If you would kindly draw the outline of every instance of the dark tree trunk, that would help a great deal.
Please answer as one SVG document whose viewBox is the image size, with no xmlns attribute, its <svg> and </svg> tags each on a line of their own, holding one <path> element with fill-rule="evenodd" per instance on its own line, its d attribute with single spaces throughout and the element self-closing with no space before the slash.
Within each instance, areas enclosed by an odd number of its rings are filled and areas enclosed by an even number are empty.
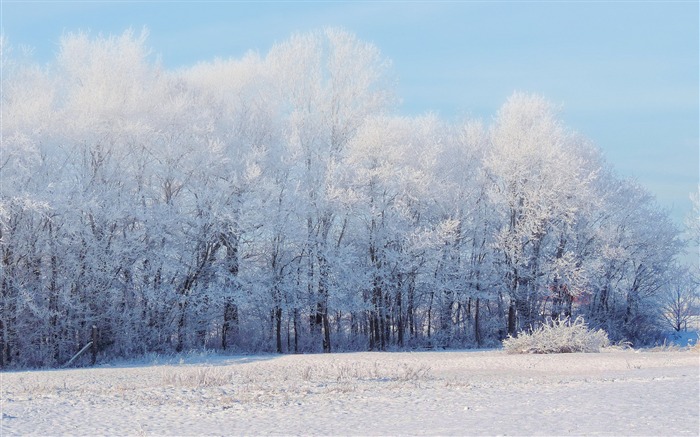
<svg viewBox="0 0 700 437">
<path fill-rule="evenodd" d="M 511 300 L 508 310 L 507 329 L 507 333 L 512 336 L 515 336 L 517 327 L 516 326 L 516 311 L 515 302 Z"/>
<path fill-rule="evenodd" d="M 184 345 L 184 334 L 186 318 L 186 313 L 187 301 L 182 302 L 178 303 L 179 313 L 177 328 L 177 339 L 175 351 L 179 353 L 183 351 Z"/>
<path fill-rule="evenodd" d="M 416 335 L 415 325 L 414 310 L 414 300 L 415 292 L 414 285 L 413 281 L 411 281 L 408 288 L 406 318 L 407 316 L 409 334 L 410 338 L 414 339 Z"/>
<path fill-rule="evenodd" d="M 92 325 L 91 332 L 92 341 L 91 350 L 91 365 L 95 365 L 97 360 L 98 344 L 98 330 L 96 325 Z"/>
<path fill-rule="evenodd" d="M 299 341 L 299 325 L 300 327 L 299 318 L 299 312 L 298 308 L 294 308 L 293 314 L 293 318 L 294 340 L 294 353 L 297 354 L 299 353 L 299 349 L 298 345 Z"/>
<path fill-rule="evenodd" d="M 222 342 L 221 346 L 223 350 L 226 350 L 233 341 L 233 339 L 237 333 L 238 321 L 238 308 L 232 301 L 232 299 L 227 299 L 224 305 L 222 332 Z"/>
<path fill-rule="evenodd" d="M 434 292 L 430 293 L 429 305 L 427 315 L 428 322 L 427 331 L 427 337 L 429 338 L 431 337 L 432 319 L 432 310 L 433 306 Z"/>
<path fill-rule="evenodd" d="M 398 346 L 403 348 L 404 344 L 404 323 L 403 316 L 402 293 L 402 284 L 400 281 L 397 288 L 396 299 L 396 312 L 395 310 L 396 318 L 396 324 L 397 338 Z"/>
<path fill-rule="evenodd" d="M 224 297 L 224 304 L 221 346 L 223 350 L 227 349 L 238 332 L 238 308 L 234 301 L 234 297 L 231 295 L 236 287 L 238 287 L 237 280 L 239 272 L 239 266 L 238 251 L 239 239 L 236 231 L 231 232 L 225 232 L 220 235 L 220 242 L 226 249 L 226 260 L 229 273 L 231 277 L 229 295 Z"/>
<path fill-rule="evenodd" d="M 322 319 L 323 327 L 323 349 L 324 353 L 331 353 L 330 326 L 329 317 L 327 309 L 324 304 L 324 311 Z"/>
<path fill-rule="evenodd" d="M 282 326 L 282 309 L 278 307 L 274 311 L 275 326 L 276 348 L 277 353 L 282 353 L 282 334 L 281 330 Z"/>
<path fill-rule="evenodd" d="M 480 320 L 480 300 L 478 297 L 475 302 L 474 309 L 474 333 L 475 339 L 477 346 L 481 347 L 481 343 Z"/>
<path fill-rule="evenodd" d="M 368 315 L 369 323 L 369 349 L 370 351 L 374 351 L 376 349 L 375 332 L 374 328 L 375 318 L 372 310 Z"/>
</svg>

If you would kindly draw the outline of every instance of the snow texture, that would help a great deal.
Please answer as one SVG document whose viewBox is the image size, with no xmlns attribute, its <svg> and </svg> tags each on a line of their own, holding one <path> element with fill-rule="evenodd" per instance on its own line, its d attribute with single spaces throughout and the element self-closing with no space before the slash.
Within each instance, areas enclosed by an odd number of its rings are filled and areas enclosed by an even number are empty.
<svg viewBox="0 0 700 437">
<path fill-rule="evenodd" d="M 224 356 L 212 355 L 189 356 L 177 362 L 111 366 L 72 370 L 8 372 L 2 375 L 2 417 L 0 435 L 417 435 L 698 435 L 699 357 L 697 351 L 610 351 L 594 354 L 516 355 L 494 350 L 463 352 L 369 353 L 309 355 Z"/>
</svg>

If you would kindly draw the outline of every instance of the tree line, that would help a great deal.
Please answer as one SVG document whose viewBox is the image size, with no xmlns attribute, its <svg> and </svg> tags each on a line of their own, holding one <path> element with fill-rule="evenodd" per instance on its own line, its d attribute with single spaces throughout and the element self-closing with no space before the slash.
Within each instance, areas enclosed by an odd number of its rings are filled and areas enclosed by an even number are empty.
<svg viewBox="0 0 700 437">
<path fill-rule="evenodd" d="M 553 318 L 583 315 L 591 326 L 605 328 L 613 341 L 653 342 L 664 322 L 663 302 L 683 244 L 679 230 L 643 187 L 616 174 L 593 144 L 561 122 L 557 107 L 540 96 L 515 92 L 490 120 L 445 121 L 434 115 L 407 117 L 396 115 L 389 63 L 375 47 L 340 29 L 294 35 L 262 56 L 252 52 L 239 59 L 217 60 L 167 72 L 148 50 L 145 33 L 94 38 L 82 32 L 63 36 L 54 62 L 40 66 L 2 40 L 2 154 L 0 162 L 0 364 L 4 367 L 63 365 L 91 339 L 91 326 L 98 326 L 100 355 L 106 358 L 207 349 L 291 353 L 438 347 L 484 347 Z"/>
</svg>

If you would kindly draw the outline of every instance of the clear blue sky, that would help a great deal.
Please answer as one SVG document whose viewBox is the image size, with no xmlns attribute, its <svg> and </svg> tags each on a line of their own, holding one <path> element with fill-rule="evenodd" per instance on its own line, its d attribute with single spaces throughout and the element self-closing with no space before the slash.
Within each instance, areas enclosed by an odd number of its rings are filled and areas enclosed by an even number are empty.
<svg viewBox="0 0 700 437">
<path fill-rule="evenodd" d="M 393 64 L 402 103 L 399 112 L 410 115 L 432 111 L 450 120 L 466 115 L 488 119 L 514 90 L 536 92 L 564 107 L 563 117 L 567 124 L 594 141 L 623 176 L 633 176 L 650 189 L 679 224 L 690 211 L 689 192 L 697 189 L 699 176 L 699 2 L 242 2 L 195 2 L 135 1 L 130 2 L 2 1 L 2 30 L 11 45 L 25 44 L 34 47 L 37 61 L 50 62 L 62 33 L 87 29 L 96 34 L 118 34 L 129 28 L 150 30 L 149 44 L 169 69 L 218 58 L 239 57 L 250 49 L 265 54 L 274 43 L 287 39 L 292 33 L 336 25 L 355 33 L 360 39 L 374 43 Z"/>
</svg>

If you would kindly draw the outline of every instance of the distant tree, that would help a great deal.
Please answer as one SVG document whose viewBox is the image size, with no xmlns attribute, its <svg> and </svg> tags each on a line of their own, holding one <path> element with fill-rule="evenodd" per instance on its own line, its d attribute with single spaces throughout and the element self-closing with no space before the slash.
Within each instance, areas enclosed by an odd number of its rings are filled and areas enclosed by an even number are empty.
<svg viewBox="0 0 700 437">
<path fill-rule="evenodd" d="M 655 341 L 660 333 L 658 298 L 666 286 L 668 279 L 667 272 L 671 272 L 682 247 L 679 231 L 667 215 L 655 202 L 652 196 L 638 184 L 601 175 L 600 181 L 601 197 L 606 196 L 596 216 L 595 233 L 588 238 L 593 246 L 589 254 L 595 261 L 590 264 L 594 274 L 590 275 L 590 298 L 588 302 L 588 322 L 597 327 L 604 327 L 615 341 L 623 339 L 641 343 Z"/>
<path fill-rule="evenodd" d="M 683 269 L 679 268 L 671 273 L 672 277 L 668 282 L 661 294 L 659 299 L 661 315 L 667 326 L 675 331 L 684 331 L 688 329 L 688 325 L 692 323 L 696 318 L 700 317 L 700 297 L 698 294 L 698 288 L 700 285 L 698 278 L 693 276 L 688 269 Z"/>
</svg>

